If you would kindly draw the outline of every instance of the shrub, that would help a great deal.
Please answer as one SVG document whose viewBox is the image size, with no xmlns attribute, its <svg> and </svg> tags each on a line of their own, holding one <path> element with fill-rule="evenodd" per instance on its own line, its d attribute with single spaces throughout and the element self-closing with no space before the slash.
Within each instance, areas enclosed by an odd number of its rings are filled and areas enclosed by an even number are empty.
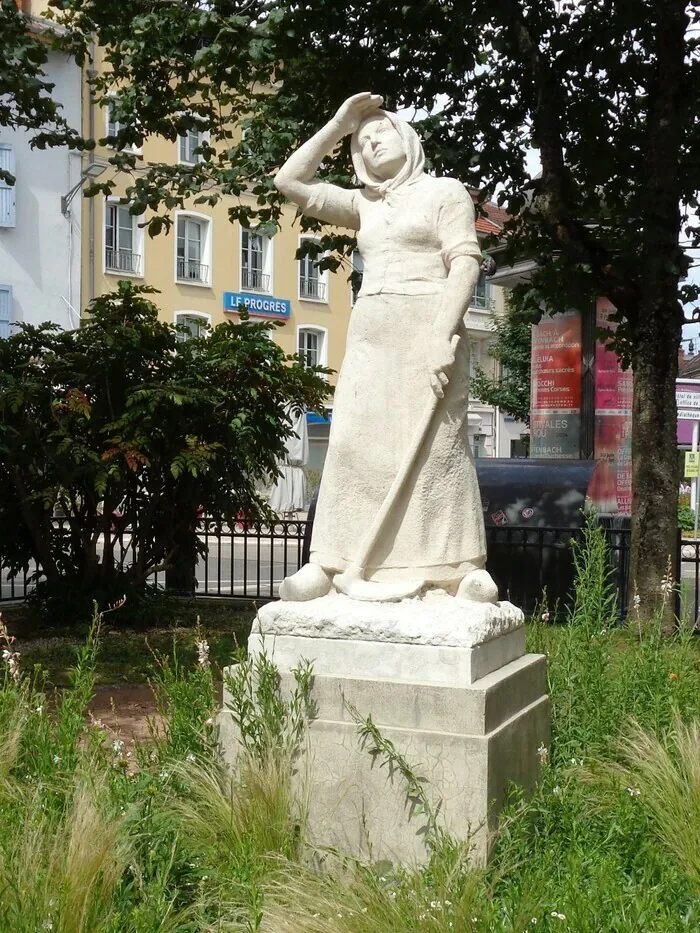
<svg viewBox="0 0 700 933">
<path fill-rule="evenodd" d="M 76 331 L 64 331 L 53 325 L 20 325 L 17 333 L 0 344 L 0 558 L 12 572 L 28 570 L 35 561 L 45 574 L 37 593 L 58 598 L 71 612 L 86 616 L 93 597 L 105 606 L 129 589 L 140 590 L 155 571 L 173 569 L 178 556 L 192 558 L 201 546 L 194 532 L 200 508 L 219 520 L 233 521 L 241 510 L 254 518 L 267 508 L 256 489 L 260 481 L 275 474 L 291 430 L 289 411 L 318 407 L 329 391 L 320 370 L 306 367 L 280 349 L 270 337 L 271 323 L 228 322 L 213 329 L 208 337 L 182 341 L 181 329 L 159 320 L 156 306 L 145 297 L 155 290 L 120 281 L 118 290 L 93 301 L 90 318 Z"/>
</svg>

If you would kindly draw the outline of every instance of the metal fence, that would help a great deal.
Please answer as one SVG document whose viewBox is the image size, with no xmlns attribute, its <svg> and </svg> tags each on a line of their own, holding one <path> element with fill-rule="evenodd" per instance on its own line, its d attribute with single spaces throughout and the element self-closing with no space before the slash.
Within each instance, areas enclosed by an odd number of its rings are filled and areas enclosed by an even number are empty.
<svg viewBox="0 0 700 933">
<path fill-rule="evenodd" d="M 305 561 L 304 543 L 312 524 L 304 520 L 282 520 L 271 523 L 253 523 L 242 520 L 228 526 L 205 519 L 199 523 L 198 536 L 207 553 L 197 559 L 194 571 L 196 586 L 192 595 L 197 596 L 269 601 L 278 598 L 279 585 L 284 577 L 296 571 Z M 583 532 L 579 527 L 539 528 L 506 525 L 486 528 L 488 556 L 487 568 L 498 584 L 501 598 L 508 598 L 528 614 L 533 613 L 545 594 L 550 611 L 562 618 L 573 593 L 575 572 L 571 550 L 573 541 L 581 539 Z M 679 539 L 677 570 L 680 585 L 680 610 L 694 621 L 700 601 L 700 542 L 683 542 Z M 629 596 L 630 529 L 606 528 L 611 577 L 618 591 L 618 605 L 623 616 Z M 0 573 L 0 600 L 22 600 L 33 590 L 42 573 L 36 566 L 13 578 L 3 569 Z M 125 570 L 134 560 L 134 539 L 127 528 L 114 542 L 114 561 Z M 151 578 L 152 583 L 163 590 L 166 586 L 166 574 L 161 572 Z M 66 521 L 57 519 L 57 528 Z"/>
<path fill-rule="evenodd" d="M 487 548 L 487 568 L 498 585 L 500 596 L 522 608 L 526 615 L 531 615 L 545 599 L 551 616 L 563 619 L 574 591 L 575 568 L 572 553 L 572 544 L 582 540 L 583 530 L 578 527 L 544 527 L 500 526 L 486 528 Z M 624 615 L 628 599 L 630 546 L 630 530 L 606 528 L 611 579 L 617 589 L 620 614 Z"/>
<path fill-rule="evenodd" d="M 254 523 L 243 520 L 230 525 L 202 519 L 197 530 L 199 540 L 206 550 L 206 556 L 198 557 L 194 569 L 196 584 L 193 595 L 198 596 L 252 599 L 262 601 L 277 599 L 279 585 L 284 577 L 296 571 L 302 565 L 304 538 L 308 523 L 303 520 L 282 520 L 272 523 Z M 11 576 L 4 567 L 0 571 L 0 601 L 23 600 L 43 578 L 40 568 L 34 564 L 19 576 Z M 122 572 L 132 565 L 135 559 L 136 542 L 130 530 L 126 529 L 113 538 L 113 559 Z M 162 589 L 166 589 L 166 573 L 161 571 L 151 577 L 150 583 Z M 67 528 L 66 519 L 55 519 L 56 531 Z M 104 542 L 99 540 L 98 551 L 101 558 L 104 548 Z"/>
</svg>

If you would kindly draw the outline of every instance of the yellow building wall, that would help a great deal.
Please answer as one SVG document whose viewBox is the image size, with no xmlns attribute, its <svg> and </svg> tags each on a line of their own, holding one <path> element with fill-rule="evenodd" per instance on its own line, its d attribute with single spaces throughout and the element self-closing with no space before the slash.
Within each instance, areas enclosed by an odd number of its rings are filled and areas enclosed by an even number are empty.
<svg viewBox="0 0 700 933">
<path fill-rule="evenodd" d="M 239 315 L 224 310 L 224 292 L 240 292 L 290 300 L 292 316 L 270 332 L 273 338 L 286 353 L 297 353 L 298 329 L 305 326 L 323 329 L 325 336 L 324 364 L 338 372 L 342 361 L 351 306 L 350 264 L 336 272 L 326 271 L 326 301 L 300 299 L 299 294 L 299 264 L 295 257 L 301 234 L 295 208 L 287 206 L 283 210 L 281 228 L 271 239 L 272 256 L 270 289 L 265 295 L 243 287 L 241 279 L 242 226 L 229 220 L 228 209 L 236 200 L 226 195 L 215 207 L 188 203 L 184 209 L 209 219 L 211 243 L 209 279 L 206 285 L 176 281 L 176 223 L 152 239 L 144 230 L 142 235 L 140 275 L 108 271 L 105 267 L 105 232 L 106 198 L 100 196 L 83 200 L 84 260 L 83 268 L 84 294 L 88 301 L 93 290 L 95 296 L 114 290 L 120 278 L 155 287 L 160 292 L 151 299 L 160 307 L 162 320 L 174 322 L 178 312 L 194 312 L 206 315 L 213 326 Z M 179 143 L 159 138 L 145 140 L 139 164 L 154 162 L 172 164 L 179 160 Z M 86 92 L 84 104 L 85 132 L 92 126 L 97 138 L 107 135 L 105 109 L 91 103 Z M 107 163 L 113 150 L 98 146 L 94 153 L 94 161 L 108 166 L 99 181 L 113 177 L 114 169 Z M 116 197 L 125 191 L 129 179 L 117 176 Z M 94 229 L 94 248 L 89 243 L 90 229 Z M 137 220 L 142 222 L 150 216 L 148 212 Z M 252 320 L 264 320 L 256 315 Z M 171 216 L 176 219 L 177 210 Z"/>
</svg>

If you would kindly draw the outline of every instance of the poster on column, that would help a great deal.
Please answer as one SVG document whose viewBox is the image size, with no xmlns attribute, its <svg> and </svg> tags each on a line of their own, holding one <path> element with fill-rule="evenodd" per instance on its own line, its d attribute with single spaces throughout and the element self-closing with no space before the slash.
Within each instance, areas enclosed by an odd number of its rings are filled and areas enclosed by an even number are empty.
<svg viewBox="0 0 700 933">
<path fill-rule="evenodd" d="M 618 357 L 602 340 L 597 340 L 595 354 L 595 417 L 594 440 L 595 458 L 603 463 L 596 472 L 590 498 L 598 512 L 631 515 L 632 495 L 632 472 L 631 459 L 633 388 L 633 374 L 631 369 L 623 370 Z M 596 328 L 615 331 L 617 324 L 609 319 L 616 309 L 609 300 L 600 298 L 596 304 Z"/>
<path fill-rule="evenodd" d="M 532 330 L 530 452 L 531 458 L 556 459 L 578 459 L 580 455 L 581 357 L 581 318 L 577 311 L 556 314 L 542 319 Z"/>
</svg>

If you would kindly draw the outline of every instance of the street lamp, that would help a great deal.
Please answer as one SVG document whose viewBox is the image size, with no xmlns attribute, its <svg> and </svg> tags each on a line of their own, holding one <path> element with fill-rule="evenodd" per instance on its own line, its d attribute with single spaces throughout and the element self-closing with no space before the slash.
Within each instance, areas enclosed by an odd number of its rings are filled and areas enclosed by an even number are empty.
<svg viewBox="0 0 700 933">
<path fill-rule="evenodd" d="M 81 176 L 77 183 L 71 188 L 67 194 L 61 197 L 61 211 L 64 216 L 68 214 L 71 202 L 87 180 L 99 177 L 105 171 L 106 166 L 95 163 L 91 163 L 82 171 Z"/>
</svg>

